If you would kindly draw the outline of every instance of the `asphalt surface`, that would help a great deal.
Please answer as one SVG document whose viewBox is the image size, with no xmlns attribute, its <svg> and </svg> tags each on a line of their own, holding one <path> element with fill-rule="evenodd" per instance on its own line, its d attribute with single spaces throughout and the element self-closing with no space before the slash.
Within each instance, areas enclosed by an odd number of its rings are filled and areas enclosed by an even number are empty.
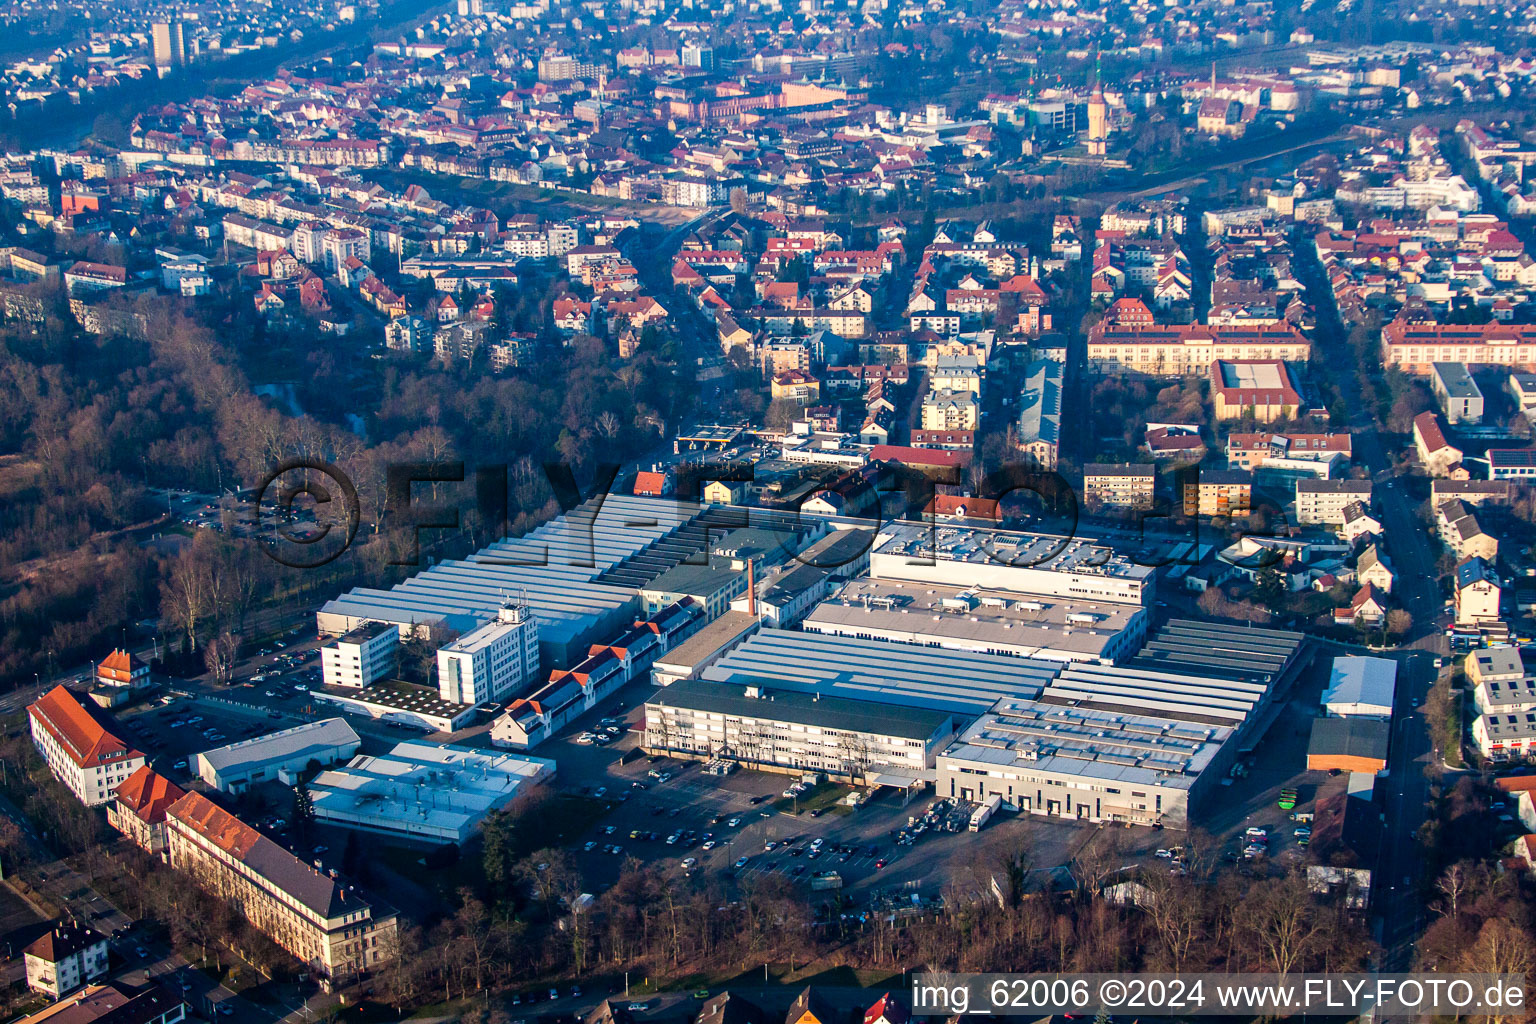
<svg viewBox="0 0 1536 1024">
<path fill-rule="evenodd" d="M 1374 419 L 1350 424 L 1356 463 L 1366 467 L 1375 483 L 1375 499 L 1382 521 L 1385 550 L 1397 576 L 1392 599 L 1413 614 L 1414 635 L 1401 657 L 1388 774 L 1376 782 L 1385 820 L 1380 856 L 1375 868 L 1371 909 L 1374 935 L 1382 948 L 1380 969 L 1391 971 L 1407 970 L 1412 964 L 1415 943 L 1424 925 L 1421 862 L 1415 838 L 1426 817 L 1430 773 L 1437 761 L 1428 724 L 1416 709 L 1436 677 L 1435 657 L 1447 652 L 1441 627 L 1444 613 L 1433 545 L 1415 514 L 1414 503 L 1394 469 L 1379 424 Z M 1330 364 L 1345 402 L 1356 417 L 1374 414 L 1363 398 L 1359 375 L 1366 369 L 1353 365 L 1345 331 L 1319 267 L 1303 241 L 1297 246 L 1302 279 L 1318 316 L 1315 342 Z"/>
</svg>

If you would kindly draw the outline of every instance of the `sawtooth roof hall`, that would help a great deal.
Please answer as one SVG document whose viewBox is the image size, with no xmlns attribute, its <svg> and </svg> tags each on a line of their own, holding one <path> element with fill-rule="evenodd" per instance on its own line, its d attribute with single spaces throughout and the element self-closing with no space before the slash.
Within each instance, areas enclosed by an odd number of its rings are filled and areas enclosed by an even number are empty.
<svg viewBox="0 0 1536 1024">
<path fill-rule="evenodd" d="M 521 537 L 500 540 L 464 560 L 446 560 L 389 589 L 356 588 L 324 604 L 316 619 L 322 634 L 340 634 L 369 621 L 398 624 L 404 634 L 421 625 L 440 625 L 463 634 L 494 618 L 510 596 L 525 601 L 539 627 L 541 655 L 546 666 L 565 666 L 585 656 L 589 642 L 619 633 L 635 616 L 638 588 L 735 528 L 751 525 L 789 534 L 795 530 L 794 516 L 759 509 L 713 508 L 694 502 L 613 494 L 589 501 Z"/>
</svg>

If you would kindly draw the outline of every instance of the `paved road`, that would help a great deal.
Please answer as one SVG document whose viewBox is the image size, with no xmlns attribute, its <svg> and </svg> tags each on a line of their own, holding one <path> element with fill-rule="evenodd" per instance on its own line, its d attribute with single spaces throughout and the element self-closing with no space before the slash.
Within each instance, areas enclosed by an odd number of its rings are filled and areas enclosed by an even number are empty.
<svg viewBox="0 0 1536 1024">
<path fill-rule="evenodd" d="M 1375 871 L 1372 902 L 1376 938 L 1382 947 L 1381 970 L 1400 971 L 1411 967 L 1415 943 L 1424 923 L 1420 858 L 1414 837 L 1425 821 L 1430 773 L 1437 762 L 1427 721 L 1416 709 L 1436 677 L 1435 660 L 1446 649 L 1439 625 L 1443 610 L 1433 548 L 1401 480 L 1396 480 L 1379 424 L 1373 420 L 1351 424 L 1356 461 L 1367 468 L 1376 484 L 1375 499 L 1382 516 L 1385 546 L 1398 577 L 1392 597 L 1414 616 L 1413 652 L 1401 658 L 1388 776 L 1377 781 L 1385 819 L 1381 849 Z M 1300 242 L 1300 270 L 1318 316 L 1317 344 L 1321 346 L 1347 405 L 1357 417 L 1374 413 L 1363 400 L 1360 377 L 1365 368 L 1352 365 L 1346 334 L 1316 261 Z"/>
</svg>

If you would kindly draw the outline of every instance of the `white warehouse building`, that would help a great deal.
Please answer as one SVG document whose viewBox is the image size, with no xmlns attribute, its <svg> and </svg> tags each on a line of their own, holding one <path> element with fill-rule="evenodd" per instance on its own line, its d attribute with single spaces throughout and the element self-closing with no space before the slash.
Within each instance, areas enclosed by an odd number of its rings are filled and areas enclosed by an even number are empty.
<svg viewBox="0 0 1536 1024">
<path fill-rule="evenodd" d="M 507 806 L 532 785 L 554 778 L 555 761 L 516 754 L 418 740 L 401 743 L 382 756 L 356 756 L 347 765 L 319 773 L 309 787 L 316 819 L 328 824 L 388 835 L 454 843 L 466 842 L 488 815 Z"/>
<path fill-rule="evenodd" d="M 353 756 L 360 749 L 361 741 L 357 734 L 343 718 L 329 718 L 225 745 L 196 755 L 197 774 L 206 784 L 226 793 L 237 794 L 260 782 L 274 781 L 289 784 L 313 762 L 326 766 Z"/>
</svg>

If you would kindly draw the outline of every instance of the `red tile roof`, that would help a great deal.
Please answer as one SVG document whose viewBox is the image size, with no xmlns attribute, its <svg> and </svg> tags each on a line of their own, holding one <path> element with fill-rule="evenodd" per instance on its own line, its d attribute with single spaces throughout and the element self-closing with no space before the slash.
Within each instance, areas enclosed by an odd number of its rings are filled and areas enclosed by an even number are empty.
<svg viewBox="0 0 1536 1024">
<path fill-rule="evenodd" d="M 894 445 L 875 445 L 870 452 L 870 460 L 875 461 L 889 461 L 913 465 L 944 467 L 959 467 L 968 464 L 971 453 L 962 451 L 946 449 L 919 448 Z"/>
<path fill-rule="evenodd" d="M 168 807 L 185 796 L 185 791 L 169 780 L 155 772 L 146 764 L 136 771 L 117 788 L 116 794 L 119 805 L 131 811 L 147 824 L 154 825 L 164 821 Z"/>
<path fill-rule="evenodd" d="M 80 768 L 94 767 L 143 755 L 114 734 L 66 687 L 59 684 L 28 707 L 29 716 L 58 741 Z"/>
</svg>

